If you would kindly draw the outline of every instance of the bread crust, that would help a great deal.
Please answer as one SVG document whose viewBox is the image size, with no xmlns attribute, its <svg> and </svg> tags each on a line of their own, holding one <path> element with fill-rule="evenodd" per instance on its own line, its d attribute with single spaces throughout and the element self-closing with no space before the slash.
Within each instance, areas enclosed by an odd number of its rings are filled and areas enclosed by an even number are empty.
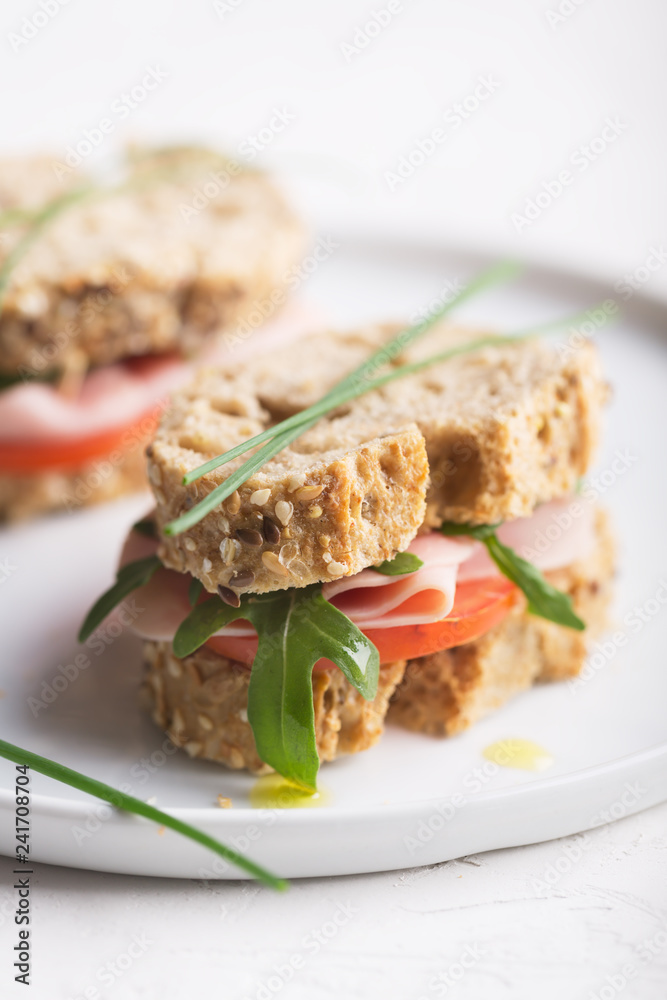
<svg viewBox="0 0 667 1000">
<path fill-rule="evenodd" d="M 111 196 L 84 199 L 72 205 L 44 229 L 14 269 L 0 317 L 0 371 L 38 373 L 46 367 L 68 368 L 85 358 L 89 365 L 107 364 L 124 357 L 177 350 L 186 354 L 197 348 L 205 338 L 246 318 L 256 305 L 283 287 L 287 271 L 304 249 L 304 231 L 278 191 L 263 174 L 237 167 L 235 174 L 221 157 L 199 150 L 180 150 L 154 170 L 153 179 Z M 54 175 L 54 160 L 44 157 L 0 162 L 0 211 L 42 206 L 83 182 L 79 175 L 59 184 Z M 25 232 L 24 225 L 11 225 L 0 248 L 0 264 Z M 191 208 L 204 184 L 214 193 L 200 208 Z"/>
<path fill-rule="evenodd" d="M 537 504 L 568 494 L 589 465 L 598 437 L 602 406 L 607 394 L 595 349 L 589 343 L 565 355 L 535 341 L 494 347 L 459 356 L 358 398 L 322 420 L 269 462 L 233 497 L 186 533 L 162 541 L 161 556 L 169 567 L 194 574 L 213 593 L 218 585 L 231 586 L 237 574 L 253 582 L 233 589 L 261 592 L 324 581 L 379 563 L 407 546 L 418 530 L 426 531 L 445 520 L 484 523 L 529 516 Z M 296 364 L 293 348 L 277 350 L 238 367 L 233 373 L 209 370 L 174 398 L 148 454 L 160 528 L 183 513 L 225 480 L 245 459 L 238 459 L 184 488 L 182 475 L 314 401 L 388 339 L 394 330 L 375 327 L 359 332 L 300 340 Z M 415 360 L 480 336 L 442 325 L 392 363 Z M 276 523 L 289 552 L 263 544 L 253 548 L 238 542 L 238 532 L 260 531 L 266 517 Z M 277 564 L 267 550 L 280 556 Z"/>
<path fill-rule="evenodd" d="M 586 633 L 571 630 L 526 613 L 526 600 L 520 595 L 514 608 L 500 624 L 476 641 L 409 662 L 402 682 L 396 691 L 388 711 L 388 721 L 414 731 L 436 736 L 449 736 L 464 730 L 515 695 L 537 682 L 561 680 L 576 676 L 583 666 L 590 641 L 605 628 L 611 594 L 614 559 L 614 545 L 607 514 L 598 510 L 596 518 L 597 545 L 592 557 L 546 575 L 552 584 L 571 595 L 577 612 L 587 624 Z"/>
<path fill-rule="evenodd" d="M 30 474 L 0 474 L 0 521 L 15 522 L 51 512 L 64 511 L 71 513 L 87 507 L 112 500 L 129 493 L 148 490 L 143 447 L 133 446 L 117 456 L 112 463 L 107 455 L 72 470 L 52 470 Z"/>
<path fill-rule="evenodd" d="M 273 770 L 259 758 L 251 729 L 247 719 L 247 698 L 250 670 L 204 646 L 187 658 L 180 660 L 173 655 L 170 644 L 165 642 L 145 642 L 145 671 L 144 696 L 156 724 L 166 731 L 173 742 L 192 756 L 215 761 L 233 769 L 247 769 L 256 774 L 269 773 Z M 359 752 L 373 746 L 380 738 L 389 699 L 402 676 L 405 661 L 382 666 L 377 695 L 373 701 L 365 701 L 338 670 L 318 670 L 313 672 L 313 694 L 317 748 L 321 761 L 331 761 L 342 754 Z"/>
</svg>

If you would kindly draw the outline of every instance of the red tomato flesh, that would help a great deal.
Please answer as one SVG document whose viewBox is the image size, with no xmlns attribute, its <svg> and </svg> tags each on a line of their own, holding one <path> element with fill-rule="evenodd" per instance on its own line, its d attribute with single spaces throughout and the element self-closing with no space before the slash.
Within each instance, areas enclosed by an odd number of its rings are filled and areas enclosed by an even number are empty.
<svg viewBox="0 0 667 1000">
<path fill-rule="evenodd" d="M 93 460 L 105 457 L 116 451 L 122 452 L 129 446 L 150 438 L 156 429 L 158 417 L 153 408 L 141 417 L 127 424 L 101 433 L 74 439 L 53 440 L 39 439 L 22 441 L 18 443 L 0 442 L 0 472 L 27 474 L 54 469 L 75 469 Z"/>
<path fill-rule="evenodd" d="M 503 620 L 516 600 L 517 587 L 504 577 L 500 576 L 457 584 L 454 606 L 448 617 L 438 622 L 423 625 L 403 626 L 392 628 L 363 630 L 379 650 L 381 664 L 403 659 L 417 658 L 477 639 Z M 247 665 L 251 665 L 257 650 L 257 637 L 241 638 L 214 636 L 205 643 L 218 654 Z M 330 660 L 319 660 L 315 669 L 327 669 L 334 666 Z"/>
</svg>

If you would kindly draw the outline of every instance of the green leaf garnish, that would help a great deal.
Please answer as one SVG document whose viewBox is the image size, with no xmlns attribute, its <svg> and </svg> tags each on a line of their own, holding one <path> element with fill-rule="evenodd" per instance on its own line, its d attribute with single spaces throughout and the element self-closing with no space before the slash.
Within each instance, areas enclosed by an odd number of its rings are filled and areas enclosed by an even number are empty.
<svg viewBox="0 0 667 1000">
<path fill-rule="evenodd" d="M 386 560 L 379 565 L 370 567 L 370 568 L 379 573 L 390 576 L 394 576 L 408 574 L 415 572 L 421 568 L 424 564 L 420 558 L 412 553 L 406 552 L 400 552 L 391 560 Z"/>
<path fill-rule="evenodd" d="M 350 620 L 324 598 L 319 584 L 304 588 L 242 597 L 240 608 L 231 608 L 215 596 L 195 607 L 179 628 L 173 642 L 173 652 L 179 659 L 189 655 L 227 624 L 240 619 L 250 621 L 258 633 L 258 650 L 252 666 L 248 696 L 248 716 L 260 758 L 289 780 L 310 789 L 315 789 L 319 764 L 314 725 L 312 668 L 322 658 L 333 661 L 367 701 L 376 696 L 379 673 L 379 655 L 376 648 Z"/>
<path fill-rule="evenodd" d="M 131 530 L 143 536 L 151 539 L 158 540 L 159 536 L 155 522 L 152 517 L 148 517 L 135 522 L 132 526 Z"/>
<path fill-rule="evenodd" d="M 78 642 L 84 642 L 115 607 L 123 601 L 132 591 L 147 584 L 162 564 L 158 556 L 154 555 L 134 561 L 123 566 L 117 572 L 116 583 L 97 600 L 86 616 L 78 635 Z"/>
<path fill-rule="evenodd" d="M 62 373 L 56 369 L 50 369 L 44 372 L 35 372 L 24 366 L 19 366 L 18 370 L 11 372 L 0 372 L 0 391 L 13 387 L 15 385 L 29 382 L 52 383 L 56 382 Z"/>
<path fill-rule="evenodd" d="M 468 536 L 480 541 L 484 544 L 489 554 L 503 575 L 520 588 L 528 600 L 528 612 L 563 626 L 580 631 L 585 630 L 586 625 L 574 612 L 570 595 L 558 590 L 549 583 L 537 568 L 499 540 L 496 533 L 498 524 L 478 526 L 445 522 L 439 529 L 446 536 Z"/>
<path fill-rule="evenodd" d="M 56 762 L 20 748 L 0 739 L 0 756 L 20 765 L 26 765 L 35 771 L 110 803 L 114 807 L 149 819 L 182 835 L 207 848 L 248 873 L 269 887 L 279 890 L 287 888 L 288 883 L 270 873 L 265 869 L 206 834 L 145 802 Z"/>
<path fill-rule="evenodd" d="M 188 599 L 191 607 L 194 607 L 197 603 L 203 589 L 203 585 L 201 581 L 194 577 L 193 577 L 189 585 L 188 592 Z"/>
</svg>

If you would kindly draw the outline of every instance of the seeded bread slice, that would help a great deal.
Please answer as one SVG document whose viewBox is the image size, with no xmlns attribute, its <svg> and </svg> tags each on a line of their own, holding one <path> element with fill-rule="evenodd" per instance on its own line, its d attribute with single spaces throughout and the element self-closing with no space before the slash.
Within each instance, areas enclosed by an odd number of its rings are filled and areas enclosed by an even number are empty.
<svg viewBox="0 0 667 1000">
<path fill-rule="evenodd" d="M 242 489 L 188 532 L 162 541 L 161 556 L 169 567 L 194 574 L 211 593 L 218 585 L 257 592 L 300 586 L 358 572 L 406 547 L 418 530 L 437 526 L 444 520 L 484 523 L 530 515 L 538 503 L 568 494 L 588 467 L 597 438 L 606 389 L 595 350 L 590 344 L 564 354 L 536 341 L 464 354 L 354 400 L 322 420 L 262 468 Z M 361 332 L 304 338 L 295 348 L 277 350 L 228 372 L 209 371 L 176 397 L 148 453 L 160 527 L 181 514 L 216 487 L 244 460 L 239 459 L 184 488 L 182 475 L 317 399 L 392 336 L 388 327 L 375 327 Z M 415 360 L 480 336 L 442 325 L 390 364 Z"/>
<path fill-rule="evenodd" d="M 388 721 L 414 731 L 436 736 L 449 736 L 464 730 L 515 695 L 537 682 L 561 680 L 576 676 L 582 669 L 590 642 L 606 625 L 614 562 L 614 545 L 608 520 L 604 512 L 598 512 L 596 549 L 589 559 L 578 562 L 565 569 L 546 574 L 551 583 L 572 596 L 575 609 L 588 626 L 584 633 L 564 628 L 525 612 L 526 601 L 521 597 L 510 613 L 500 624 L 476 641 L 408 662 L 404 677 L 389 708 Z"/>
<path fill-rule="evenodd" d="M 250 315 L 264 304 L 272 313 L 287 296 L 289 269 L 298 259 L 304 246 L 304 231 L 281 195 L 262 173 L 244 169 L 204 150 L 184 149 L 161 154 L 158 161 L 148 153 L 134 170 L 133 186 L 111 196 L 84 198 L 71 205 L 44 228 L 13 269 L 0 317 L 0 371 L 13 372 L 20 368 L 35 373 L 55 367 L 106 364 L 126 356 L 197 348 L 206 336 L 248 318 L 253 329 L 263 318 Z M 56 157 L 0 161 L 0 214 L 41 207 L 56 197 L 81 186 L 85 178 L 68 173 Z M 28 230 L 25 223 L 3 225 L 4 238 L 0 245 L 0 266 Z"/>
<path fill-rule="evenodd" d="M 272 771 L 258 756 L 252 731 L 247 720 L 247 698 L 250 670 L 204 647 L 182 661 L 173 656 L 169 642 L 146 642 L 145 647 L 146 671 L 144 693 L 155 722 L 168 733 L 172 741 L 192 756 L 215 761 L 234 769 L 245 768 L 258 774 Z M 342 754 L 358 752 L 373 746 L 381 737 L 388 701 L 403 673 L 405 660 L 381 668 L 377 695 L 373 701 L 365 701 L 338 670 L 318 670 L 313 672 L 313 694 L 317 748 L 321 760 L 330 761 Z"/>
<path fill-rule="evenodd" d="M 0 522 L 10 522 L 19 521 L 54 511 L 75 512 L 86 507 L 109 501 L 129 493 L 147 489 L 145 461 L 143 447 L 135 444 L 123 453 L 116 452 L 111 456 L 104 456 L 71 470 L 47 470 L 39 473 L 25 474 L 0 474 Z"/>
</svg>

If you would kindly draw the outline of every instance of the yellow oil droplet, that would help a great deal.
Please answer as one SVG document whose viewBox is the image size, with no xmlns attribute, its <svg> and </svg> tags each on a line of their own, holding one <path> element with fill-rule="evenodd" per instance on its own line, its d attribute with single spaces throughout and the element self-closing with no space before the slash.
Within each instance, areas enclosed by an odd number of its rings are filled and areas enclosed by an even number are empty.
<svg viewBox="0 0 667 1000">
<path fill-rule="evenodd" d="M 535 771 L 541 771 L 550 767 L 554 762 L 554 758 L 548 751 L 538 744 L 528 740 L 520 739 L 507 739 L 491 744 L 482 751 L 484 757 L 500 766 Z"/>
<path fill-rule="evenodd" d="M 317 792 L 311 792 L 274 773 L 259 778 L 250 791 L 250 803 L 255 808 L 316 808 L 328 804 L 328 794 L 320 788 Z"/>
</svg>

